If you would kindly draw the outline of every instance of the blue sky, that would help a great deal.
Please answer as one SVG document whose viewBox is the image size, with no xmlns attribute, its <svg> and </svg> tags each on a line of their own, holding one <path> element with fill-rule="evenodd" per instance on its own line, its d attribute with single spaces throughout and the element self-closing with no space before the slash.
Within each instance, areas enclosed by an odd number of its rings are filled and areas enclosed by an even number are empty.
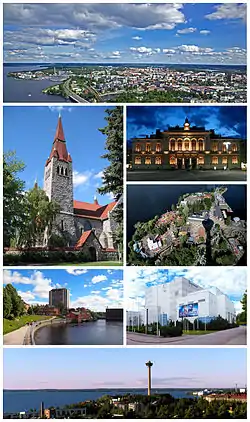
<svg viewBox="0 0 250 422">
<path fill-rule="evenodd" d="M 106 307 L 123 307 L 123 270 L 101 270 L 73 268 L 73 267 L 66 270 L 4 270 L 4 285 L 11 283 L 17 289 L 18 293 L 27 304 L 44 304 L 48 303 L 49 295 L 49 291 L 53 288 L 66 287 L 70 292 L 70 306 L 74 308 L 79 307 L 86 307 L 95 311 L 105 311 Z"/>
<path fill-rule="evenodd" d="M 133 267 L 126 268 L 125 280 L 124 281 L 126 286 L 125 295 L 125 303 L 126 309 L 136 311 L 139 309 L 143 309 L 145 304 L 145 292 L 148 286 L 167 283 L 172 281 L 174 278 L 183 276 L 203 288 L 217 287 L 234 302 L 236 313 L 240 312 L 242 308 L 240 301 L 247 287 L 247 269 L 243 267 L 224 267 L 220 268 L 216 267 L 209 267 L 209 271 L 206 267 L 188 267 L 190 268 L 179 267 L 176 269 L 157 269 L 146 268 L 142 269 Z"/>
<path fill-rule="evenodd" d="M 135 4 L 131 3 L 101 4 L 20 4 L 4 4 L 4 62 L 127 62 L 144 63 L 148 62 L 169 63 L 191 63 L 246 64 L 246 4 L 236 3 L 221 3 L 157 4 Z"/>
<path fill-rule="evenodd" d="M 4 389 L 40 389 L 57 388 L 61 389 L 86 388 L 103 388 L 114 387 L 123 388 L 130 387 L 147 389 L 147 369 L 144 363 L 150 359 L 154 364 L 152 370 L 152 388 L 211 388 L 234 388 L 236 383 L 239 387 L 245 387 L 247 371 L 246 366 L 246 348 L 215 348 L 211 349 L 185 348 L 153 348 L 99 349 L 45 348 L 19 349 L 17 354 L 16 349 L 4 348 Z"/>
<path fill-rule="evenodd" d="M 246 139 L 246 107 L 236 106 L 237 107 L 227 106 L 180 106 L 176 107 L 170 106 L 140 106 L 142 107 L 129 106 L 127 109 L 127 139 L 129 140 L 134 137 L 155 133 L 156 129 L 165 130 L 170 126 L 180 125 L 182 127 L 187 116 L 191 125 L 204 126 L 206 130 L 213 129 L 220 135 L 225 136 L 241 137 L 242 139 Z"/>
<path fill-rule="evenodd" d="M 36 178 L 40 187 L 43 187 L 44 167 L 51 150 L 56 130 L 58 120 L 59 112 L 61 113 L 65 137 L 68 151 L 71 155 L 73 162 L 74 199 L 92 203 L 96 194 L 100 204 L 104 204 L 108 203 L 113 199 L 112 195 L 99 196 L 96 192 L 97 188 L 101 186 L 102 182 L 102 171 L 110 163 L 105 159 L 100 157 L 105 153 L 104 149 L 106 138 L 98 129 L 105 127 L 107 122 L 104 119 L 106 115 L 105 110 L 110 107 L 97 106 L 91 107 L 74 107 L 62 106 L 58 107 L 54 106 L 50 107 L 14 107 L 4 107 L 4 151 L 15 150 L 18 158 L 25 163 L 26 167 L 24 171 L 20 173 L 20 178 L 26 182 L 26 189 L 33 188 Z"/>
</svg>

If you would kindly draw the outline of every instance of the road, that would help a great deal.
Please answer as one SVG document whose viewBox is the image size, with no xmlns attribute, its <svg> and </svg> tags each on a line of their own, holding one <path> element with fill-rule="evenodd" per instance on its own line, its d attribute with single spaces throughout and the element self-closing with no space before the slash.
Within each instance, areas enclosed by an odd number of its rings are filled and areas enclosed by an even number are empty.
<svg viewBox="0 0 250 422">
<path fill-rule="evenodd" d="M 168 345 L 228 345 L 246 345 L 246 338 L 247 328 L 242 326 L 235 328 L 231 329 L 208 334 L 200 335 L 184 335 L 180 337 L 168 338 L 164 338 L 155 336 L 136 333 L 127 333 L 127 345 L 151 345 L 155 344 Z"/>
<path fill-rule="evenodd" d="M 26 338 L 28 338 L 29 334 L 30 327 L 28 326 L 21 327 L 21 328 L 4 335 L 3 338 L 3 344 L 6 345 L 22 345 L 26 344 Z"/>
<path fill-rule="evenodd" d="M 89 102 L 78 95 L 70 90 L 69 86 L 70 82 L 70 79 L 68 79 L 64 84 L 64 89 L 66 94 L 75 101 L 79 103 L 89 103 Z"/>
<path fill-rule="evenodd" d="M 191 171 L 183 170 L 143 170 L 135 170 L 127 172 L 127 181 L 224 181 L 246 181 L 246 171 L 236 170 L 225 171 L 217 170 L 208 170 L 204 171 L 198 170 Z"/>
</svg>

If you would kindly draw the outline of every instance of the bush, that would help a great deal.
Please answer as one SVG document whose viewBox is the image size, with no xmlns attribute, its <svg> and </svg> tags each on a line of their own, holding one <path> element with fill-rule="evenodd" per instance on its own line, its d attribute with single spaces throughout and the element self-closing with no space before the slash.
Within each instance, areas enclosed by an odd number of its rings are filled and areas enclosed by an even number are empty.
<svg viewBox="0 0 250 422">
<path fill-rule="evenodd" d="M 173 337 L 182 336 L 182 328 L 179 324 L 179 326 L 164 326 L 160 328 L 160 335 L 163 337 Z"/>
<path fill-rule="evenodd" d="M 4 265 L 10 265 L 38 263 L 55 263 L 62 262 L 60 263 L 75 262 L 91 262 L 91 257 L 88 252 L 80 251 L 71 251 L 67 252 L 63 250 L 55 251 L 48 250 L 50 251 L 30 251 L 20 252 L 16 254 L 4 254 Z"/>
</svg>

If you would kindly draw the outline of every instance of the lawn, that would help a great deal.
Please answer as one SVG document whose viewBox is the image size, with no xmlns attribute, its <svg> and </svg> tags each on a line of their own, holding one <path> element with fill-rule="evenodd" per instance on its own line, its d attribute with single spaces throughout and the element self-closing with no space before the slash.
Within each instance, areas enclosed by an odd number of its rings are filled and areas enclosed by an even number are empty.
<svg viewBox="0 0 250 422">
<path fill-rule="evenodd" d="M 183 330 L 183 334 L 186 335 L 203 335 L 213 333 L 218 331 L 215 330 L 189 330 L 190 331 Z"/>
<path fill-rule="evenodd" d="M 3 319 L 3 333 L 4 335 L 11 332 L 16 330 L 24 326 L 26 323 L 34 321 L 38 321 L 48 319 L 52 318 L 50 317 L 52 316 L 36 315 L 25 315 L 13 320 Z"/>
<path fill-rule="evenodd" d="M 86 262 L 82 263 L 76 262 L 60 262 L 50 263 L 52 262 L 46 263 L 35 263 L 35 264 L 31 262 L 29 263 L 25 263 L 25 265 L 26 266 L 34 265 L 37 266 L 83 266 L 97 267 L 102 266 L 123 266 L 123 264 L 122 262 L 114 261 L 98 261 L 94 262 Z M 18 265 L 24 265 L 24 264 L 15 264 Z"/>
</svg>

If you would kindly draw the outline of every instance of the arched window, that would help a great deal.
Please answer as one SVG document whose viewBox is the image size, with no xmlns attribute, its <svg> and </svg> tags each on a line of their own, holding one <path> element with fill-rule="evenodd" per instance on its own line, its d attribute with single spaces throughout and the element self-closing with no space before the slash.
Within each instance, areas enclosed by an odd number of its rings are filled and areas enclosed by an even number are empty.
<svg viewBox="0 0 250 422">
<path fill-rule="evenodd" d="M 162 161 L 160 156 L 159 156 L 155 158 L 155 164 L 160 165 L 162 164 Z"/>
<path fill-rule="evenodd" d="M 189 141 L 186 141 L 185 144 L 185 150 L 189 150 Z"/>
<path fill-rule="evenodd" d="M 158 143 L 156 145 L 156 152 L 161 152 L 161 145 L 162 144 Z"/>
<path fill-rule="evenodd" d="M 228 162 L 228 161 L 227 157 L 223 157 L 222 160 L 222 164 L 227 164 Z"/>
<path fill-rule="evenodd" d="M 84 223 L 84 231 L 88 231 L 92 229 L 92 225 L 89 220 L 85 220 Z"/>
<path fill-rule="evenodd" d="M 212 151 L 216 152 L 217 150 L 218 152 L 218 143 L 216 142 L 215 141 L 212 145 Z"/>
<path fill-rule="evenodd" d="M 59 166 L 57 166 L 57 174 L 59 174 L 60 168 L 59 170 Z"/>
<path fill-rule="evenodd" d="M 151 163 L 151 157 L 146 157 L 145 160 L 145 164 L 146 164 L 150 165 Z"/>
<path fill-rule="evenodd" d="M 146 152 L 151 152 L 151 144 L 147 143 L 146 146 Z"/>
<path fill-rule="evenodd" d="M 61 231 L 64 231 L 64 222 L 65 221 L 61 220 Z"/>
<path fill-rule="evenodd" d="M 182 142 L 180 141 L 178 141 L 178 151 L 182 151 Z"/>
<path fill-rule="evenodd" d="M 237 146 L 238 145 L 234 144 L 232 146 L 232 151 L 235 152 L 237 151 Z"/>
<path fill-rule="evenodd" d="M 199 156 L 197 164 L 201 165 L 204 164 L 204 157 L 203 156 Z"/>
<path fill-rule="evenodd" d="M 196 149 L 196 140 L 194 140 L 196 139 L 192 140 L 192 151 L 195 151 Z"/>
<path fill-rule="evenodd" d="M 175 142 L 176 141 L 172 140 L 170 142 L 170 149 L 171 151 L 175 151 Z"/>
<path fill-rule="evenodd" d="M 169 159 L 170 165 L 175 165 L 176 163 L 176 157 L 174 156 L 170 156 L 170 161 Z"/>
<path fill-rule="evenodd" d="M 223 152 L 227 152 L 227 148 L 226 145 L 223 144 L 222 150 Z"/>
<path fill-rule="evenodd" d="M 212 164 L 218 164 L 218 157 L 217 156 L 213 156 L 212 159 Z"/>
<path fill-rule="evenodd" d="M 136 144 L 135 151 L 137 152 L 141 152 L 141 145 L 140 144 Z"/>
<path fill-rule="evenodd" d="M 204 150 L 204 144 L 203 140 L 199 140 L 199 150 L 202 151 Z"/>
<path fill-rule="evenodd" d="M 61 167 L 61 175 L 65 174 L 64 173 L 63 167 Z"/>
<path fill-rule="evenodd" d="M 237 156 L 233 156 L 232 159 L 232 164 L 238 164 L 238 157 Z"/>
<path fill-rule="evenodd" d="M 68 171 L 66 167 L 65 170 L 65 176 L 68 176 Z"/>
<path fill-rule="evenodd" d="M 141 164 L 141 157 L 135 157 L 135 164 Z"/>
</svg>

